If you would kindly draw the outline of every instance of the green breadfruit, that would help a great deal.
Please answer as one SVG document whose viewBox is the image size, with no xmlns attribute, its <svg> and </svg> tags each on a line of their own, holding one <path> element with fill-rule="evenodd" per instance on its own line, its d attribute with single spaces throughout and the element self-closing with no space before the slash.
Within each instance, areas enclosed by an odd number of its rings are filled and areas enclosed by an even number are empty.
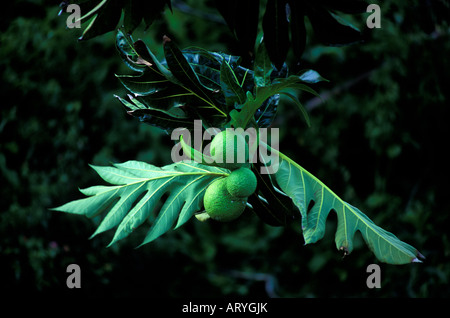
<svg viewBox="0 0 450 318">
<path fill-rule="evenodd" d="M 228 169 L 233 170 L 237 169 L 241 167 L 248 162 L 249 154 L 247 141 L 246 143 L 244 136 L 236 133 L 232 130 L 226 129 L 214 137 L 211 143 L 210 150 L 211 156 L 214 160 L 217 166 Z"/>
<path fill-rule="evenodd" d="M 234 220 L 240 216 L 243 212 L 246 206 L 247 198 L 237 198 L 230 195 L 227 190 L 226 183 L 226 178 L 222 178 L 217 180 L 210 184 L 205 193 L 204 200 L 204 205 L 206 213 L 213 219 L 219 221 L 226 222 Z"/>
<path fill-rule="evenodd" d="M 241 198 L 248 197 L 254 193 L 256 189 L 257 185 L 257 180 L 255 175 L 250 169 L 245 167 L 242 167 L 233 171 L 226 179 L 227 190 L 232 196 Z"/>
</svg>

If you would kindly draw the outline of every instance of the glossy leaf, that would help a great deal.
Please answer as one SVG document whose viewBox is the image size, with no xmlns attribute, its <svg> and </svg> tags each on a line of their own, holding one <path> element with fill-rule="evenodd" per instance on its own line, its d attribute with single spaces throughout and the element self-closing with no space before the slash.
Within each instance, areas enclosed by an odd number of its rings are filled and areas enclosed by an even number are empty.
<svg viewBox="0 0 450 318">
<path fill-rule="evenodd" d="M 134 47 L 134 41 L 130 35 L 126 35 L 123 31 L 119 29 L 116 35 L 116 48 L 123 61 L 128 67 L 134 71 L 139 72 L 144 72 L 146 64 L 138 62 L 140 56 Z"/>
<path fill-rule="evenodd" d="M 130 75 L 116 75 L 124 87 L 134 94 L 139 95 L 147 95 L 152 94 L 167 88 L 169 81 L 168 79 L 154 76 L 149 72 L 146 72 L 138 76 Z"/>
<path fill-rule="evenodd" d="M 260 168 L 264 165 L 259 161 L 252 165 L 252 170 L 257 178 L 257 192 L 249 197 L 248 201 L 252 206 L 254 211 L 262 221 L 272 226 L 285 226 L 294 221 L 296 217 L 294 213 L 295 209 L 291 199 L 285 194 L 275 188 L 272 182 L 270 175 L 261 173 Z"/>
<path fill-rule="evenodd" d="M 103 0 L 101 3 L 102 5 L 97 6 L 95 11 L 96 15 L 95 19 L 84 31 L 82 35 L 79 39 L 80 41 L 87 40 L 114 30 L 118 24 L 121 16 L 122 9 L 121 5 L 121 1 L 117 0 L 108 0 L 105 4 Z"/>
<path fill-rule="evenodd" d="M 232 107 L 236 104 L 242 104 L 245 102 L 246 98 L 244 91 L 240 84 L 236 75 L 229 64 L 223 59 L 220 70 L 220 81 L 222 92 L 224 95 L 227 105 Z"/>
<path fill-rule="evenodd" d="M 167 109 L 155 108 L 143 103 L 137 98 L 130 96 L 131 102 L 128 101 L 118 96 L 114 96 L 126 107 L 128 114 L 139 119 L 140 121 L 161 129 L 169 133 L 175 129 L 180 127 L 184 127 L 188 129 L 193 129 L 193 121 L 188 117 L 185 114 L 181 109 L 176 107 L 176 104 L 172 107 L 167 106 Z"/>
<path fill-rule="evenodd" d="M 168 67 L 173 74 L 187 91 L 194 94 L 199 99 L 200 103 L 196 107 L 197 109 L 201 109 L 201 112 L 205 113 L 205 121 L 210 116 L 221 117 L 225 119 L 228 117 L 225 109 L 219 105 L 215 103 L 213 97 L 211 96 L 212 92 L 207 88 L 201 84 L 198 77 L 186 59 L 181 51 L 169 38 L 165 37 L 164 44 L 164 51 Z"/>
<path fill-rule="evenodd" d="M 152 215 L 156 216 L 141 245 L 149 243 L 174 227 L 177 228 L 183 225 L 193 214 L 202 210 L 202 202 L 205 190 L 210 183 L 216 179 L 228 175 L 227 171 L 216 167 L 209 167 L 192 162 L 179 162 L 160 168 L 140 161 L 129 161 L 109 167 L 92 166 L 102 179 L 112 185 L 108 186 L 95 186 L 80 191 L 88 197 L 70 202 L 52 210 L 83 215 L 92 217 L 102 212 L 107 213 L 92 236 L 116 228 L 115 234 L 109 246 L 125 238 L 137 228 L 144 224 Z"/>
<path fill-rule="evenodd" d="M 268 98 L 256 111 L 254 117 L 256 123 L 258 127 L 262 128 L 266 128 L 272 125 L 272 123 L 275 118 L 277 114 L 280 100 L 280 94 L 275 94 Z"/>
</svg>

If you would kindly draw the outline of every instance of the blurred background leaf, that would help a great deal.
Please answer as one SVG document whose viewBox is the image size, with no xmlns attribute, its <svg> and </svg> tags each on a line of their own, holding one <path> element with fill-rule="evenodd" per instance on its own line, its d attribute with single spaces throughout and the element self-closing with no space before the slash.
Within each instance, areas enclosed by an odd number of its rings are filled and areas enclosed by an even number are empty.
<svg viewBox="0 0 450 318">
<path fill-rule="evenodd" d="M 103 165 L 134 159 L 162 166 L 170 162 L 171 139 L 158 129 L 137 122 L 125 112 L 113 95 L 126 93 L 114 74 L 125 74 L 127 70 L 116 50 L 113 32 L 81 43 L 76 41 L 83 30 L 66 30 L 64 17 L 57 17 L 59 8 L 41 0 L 19 0 L 5 3 L 0 18 L 0 73 L 2 77 L 0 120 L 0 207 L 0 282 L 11 295 L 118 297 L 213 297 L 234 296 L 323 297 L 449 297 L 450 256 L 448 182 L 449 171 L 445 152 L 450 130 L 449 125 L 448 90 L 450 62 L 449 7 L 445 1 L 382 1 L 382 29 L 366 29 L 365 20 L 369 14 L 343 16 L 365 34 L 365 43 L 342 47 L 328 47 L 309 36 L 300 65 L 302 69 L 313 69 L 330 81 L 316 84 L 322 99 L 301 93 L 298 97 L 310 113 L 311 127 L 299 123 L 297 108 L 283 97 L 273 127 L 280 127 L 280 150 L 322 180 L 342 198 L 360 208 L 379 225 L 417 247 L 427 258 L 423 264 L 396 266 L 381 264 L 382 285 L 381 289 L 368 289 L 366 267 L 376 261 L 359 236 L 355 238 L 354 252 L 344 258 L 334 248 L 335 219 L 329 218 L 324 240 L 305 247 L 298 224 L 286 228 L 266 226 L 254 215 L 246 214 L 237 222 L 226 224 L 191 222 L 140 249 L 135 249 L 146 233 L 136 233 L 136 238 L 106 249 L 113 233 L 89 240 L 99 222 L 52 212 L 47 209 L 80 197 L 77 190 L 99 182 L 87 164 Z M 241 48 L 211 1 L 188 0 L 165 10 L 145 33 L 145 23 L 135 29 L 134 39 L 143 38 L 162 60 L 162 37 L 167 34 L 182 48 L 194 46 L 236 55 Z M 66 267 L 72 263 L 80 264 L 83 288 L 76 292 L 66 288 Z M 286 61 L 295 65 L 296 57 L 289 50 Z M 306 34 L 313 34 L 312 24 L 305 19 Z"/>
</svg>

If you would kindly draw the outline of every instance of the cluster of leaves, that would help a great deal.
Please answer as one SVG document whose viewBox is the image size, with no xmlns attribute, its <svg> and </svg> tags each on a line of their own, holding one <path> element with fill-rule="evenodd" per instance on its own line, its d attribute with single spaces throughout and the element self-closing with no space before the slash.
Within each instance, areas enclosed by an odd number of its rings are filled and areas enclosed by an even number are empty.
<svg viewBox="0 0 450 318">
<path fill-rule="evenodd" d="M 165 59 L 160 62 L 142 40 L 133 41 L 132 37 L 119 30 L 116 39 L 117 48 L 126 64 L 140 75 L 119 75 L 118 78 L 129 91 L 129 101 L 118 97 L 127 108 L 130 114 L 149 124 L 169 132 L 178 127 L 183 127 L 191 130 L 195 119 L 200 119 L 205 127 L 246 127 L 250 124 L 257 127 L 269 127 L 275 117 L 279 100 L 279 93 L 286 94 L 297 104 L 308 122 L 307 114 L 296 96 L 290 94 L 285 90 L 294 88 L 305 90 L 317 95 L 317 93 L 303 83 L 316 83 L 322 79 L 317 72 L 310 70 L 304 72 L 299 76 L 279 77 L 287 75 L 287 66 L 278 71 L 273 68 L 265 49 L 264 43 L 261 43 L 254 70 L 247 69 L 239 65 L 240 57 L 207 51 L 200 48 L 192 48 L 181 51 L 172 40 L 165 36 L 163 43 Z"/>
<path fill-rule="evenodd" d="M 277 78 L 263 46 L 254 71 L 238 66 L 239 57 L 210 52 L 200 49 L 182 51 L 166 36 L 164 42 L 165 61 L 159 62 L 143 41 L 133 41 L 131 37 L 118 30 L 116 46 L 126 65 L 140 75 L 122 75 L 118 77 L 131 94 L 128 94 L 130 101 L 117 96 L 131 115 L 150 125 L 169 131 L 180 127 L 193 129 L 194 120 L 201 119 L 206 127 L 223 127 L 228 126 L 245 127 L 250 123 L 260 127 L 268 127 L 275 116 L 278 100 L 277 93 L 289 95 L 302 110 L 303 114 L 307 115 L 297 98 L 284 91 L 290 88 L 302 89 L 317 94 L 303 83 L 314 83 L 323 79 L 313 70 L 305 71 L 302 75 L 285 78 Z M 204 192 L 206 188 L 215 178 L 228 175 L 229 171 L 223 169 L 206 167 L 195 162 L 188 164 L 174 164 L 161 168 L 135 161 L 109 168 L 94 167 L 103 179 L 116 186 L 110 187 L 95 187 L 83 190 L 82 193 L 91 197 L 69 203 L 56 209 L 64 212 L 84 214 L 91 218 L 104 210 L 108 210 L 107 216 L 97 230 L 97 234 L 118 226 L 113 242 L 125 237 L 146 220 L 161 200 L 165 199 L 166 204 L 156 211 L 159 215 L 142 244 L 152 241 L 171 228 L 178 217 L 177 227 L 181 226 L 195 213 L 201 211 Z M 173 194 L 165 197 L 169 193 Z"/>
<path fill-rule="evenodd" d="M 307 39 L 307 34 L 304 17 L 308 17 L 312 25 L 315 35 L 322 44 L 332 46 L 349 44 L 362 41 L 363 38 L 359 30 L 337 15 L 337 11 L 349 14 L 358 14 L 366 11 L 367 3 L 361 0 L 337 1 L 322 0 L 318 1 L 267 0 L 262 18 L 262 29 L 270 59 L 277 69 L 281 68 L 287 57 L 289 51 L 291 48 L 298 64 L 305 50 Z M 260 14 L 260 1 L 256 0 L 243 2 L 238 0 L 226 1 L 215 0 L 217 8 L 222 15 L 240 43 L 242 53 L 252 56 L 253 50 L 257 36 Z"/>
<path fill-rule="evenodd" d="M 324 80 L 317 72 L 310 70 L 304 72 L 299 76 L 292 75 L 284 78 L 273 78 L 274 69 L 263 42 L 260 46 L 253 71 L 240 67 L 236 57 L 205 51 L 201 49 L 182 51 L 168 38 L 164 38 L 165 61 L 160 62 L 142 41 L 134 41 L 120 30 L 117 35 L 117 47 L 125 63 L 140 75 L 119 76 L 122 83 L 133 95 L 128 94 L 130 101 L 118 97 L 132 115 L 149 124 L 170 130 L 181 127 L 189 129 L 196 118 L 205 121 L 207 127 L 258 127 L 259 121 L 263 116 L 255 117 L 257 113 L 269 113 L 272 121 L 276 110 L 273 96 L 283 94 L 293 100 L 310 123 L 307 114 L 297 97 L 285 90 L 290 89 L 304 90 L 317 95 L 315 91 L 305 84 L 315 83 Z M 216 178 L 229 175 L 229 171 L 195 162 L 177 163 L 160 168 L 144 163 L 132 161 L 110 167 L 94 167 L 98 174 L 112 186 L 96 186 L 81 191 L 89 198 L 76 200 L 55 209 L 59 211 L 82 214 L 92 217 L 106 209 L 107 215 L 94 234 L 100 233 L 118 226 L 111 244 L 125 237 L 156 212 L 157 216 L 142 244 L 149 243 L 173 227 L 177 228 L 202 209 L 202 199 L 207 186 Z M 303 233 L 306 243 L 313 243 L 322 238 L 325 231 L 325 222 L 330 211 L 335 210 L 338 216 L 338 228 L 336 234 L 336 247 L 348 254 L 353 248 L 353 237 L 358 230 L 380 261 L 396 264 L 418 262 L 421 255 L 415 248 L 401 241 L 392 234 L 378 227 L 359 210 L 340 199 L 326 186 L 303 168 L 281 153 L 277 153 L 281 161 L 278 171 L 274 175 L 264 176 L 259 173 L 258 168 L 267 164 L 266 160 L 252 167 L 259 179 L 257 193 L 249 200 L 250 206 L 263 220 L 272 225 L 285 225 L 298 217 L 296 210 L 300 212 Z M 296 208 L 289 204 L 291 199 Z M 263 121 L 264 125 L 271 124 Z"/>
<path fill-rule="evenodd" d="M 17 0 L 3 3 L 8 8 L 1 12 L 0 68 L 3 82 L 0 93 L 5 103 L 0 112 L 0 164 L 2 184 L 1 193 L 1 279 L 9 294 L 20 296 L 38 290 L 40 296 L 56 299 L 64 295 L 74 297 L 73 290 L 61 288 L 67 277 L 65 270 L 68 263 L 81 264 L 83 288 L 76 293 L 93 297 L 184 297 L 187 293 L 203 297 L 241 296 L 320 297 L 449 297 L 450 249 L 447 213 L 450 209 L 447 186 L 448 167 L 444 152 L 449 130 L 446 120 L 449 116 L 448 100 L 449 62 L 448 4 L 438 0 L 402 2 L 388 0 L 382 2 L 382 28 L 368 32 L 373 37 L 367 44 L 340 48 L 329 48 L 316 43 L 309 43 L 303 57 L 303 63 L 314 65 L 332 81 L 318 85 L 326 104 L 315 99 L 302 101 L 309 111 L 311 128 L 300 125 L 294 107 L 288 108 L 289 100 L 284 101 L 274 123 L 281 128 L 280 140 L 286 154 L 307 168 L 349 202 L 367 211 L 373 220 L 406 241 L 417 242 L 428 261 L 418 266 L 399 267 L 381 264 L 382 289 L 367 289 L 365 267 L 375 260 L 357 233 L 354 242 L 355 255 L 343 258 L 330 247 L 334 244 L 335 213 L 329 213 L 324 239 L 312 246 L 302 246 L 300 228 L 268 227 L 251 213 L 246 213 L 240 223 L 222 224 L 190 222 L 153 242 L 150 254 L 130 248 L 141 242 L 138 232 L 108 249 L 103 248 L 110 240 L 109 232 L 86 241 L 95 229 L 99 217 L 89 221 L 82 217 L 49 213 L 47 208 L 78 197 L 76 185 L 92 184 L 98 180 L 86 164 L 106 165 L 110 162 L 123 162 L 131 158 L 161 165 L 171 159 L 165 135 L 147 125 L 137 125 L 111 102 L 113 93 L 118 94 L 117 79 L 109 75 L 121 68 L 108 35 L 75 46 L 76 35 L 64 29 L 64 21 L 56 16 L 57 9 L 40 0 Z M 205 42 L 221 50 L 234 48 L 225 25 L 213 24 L 204 17 L 192 16 L 175 9 L 173 14 L 167 14 L 167 25 L 158 20 L 147 32 L 146 37 L 160 39 L 160 30 L 168 31 L 181 47 Z M 204 2 L 187 0 L 188 4 L 202 12 L 211 12 Z M 353 24 L 364 23 L 356 15 Z M 362 80 L 360 74 L 371 73 Z"/>
<path fill-rule="evenodd" d="M 367 3 L 362 0 L 332 1 L 328 0 L 312 1 L 278 0 L 268 0 L 265 4 L 263 17 L 261 22 L 268 53 L 271 60 L 277 69 L 281 69 L 291 47 L 299 63 L 305 49 L 307 37 L 304 17 L 308 17 L 314 29 L 315 34 L 321 43 L 332 46 L 349 44 L 362 41 L 362 36 L 359 30 L 336 14 L 336 12 L 342 12 L 346 14 L 358 14 L 366 11 Z M 166 8 L 172 9 L 172 0 L 155 0 L 150 2 L 143 0 L 74 0 L 61 3 L 63 11 L 69 4 L 79 4 L 83 15 L 78 21 L 86 22 L 86 26 L 80 40 L 87 40 L 99 35 L 115 30 L 119 23 L 122 13 L 124 17 L 123 22 L 125 32 L 131 34 L 143 21 L 147 28 L 157 19 Z M 234 34 L 240 45 L 240 55 L 252 60 L 260 22 L 260 0 L 241 1 L 235 0 L 215 0 L 214 5 Z"/>
<path fill-rule="evenodd" d="M 79 40 L 88 40 L 116 29 L 123 12 L 124 18 L 124 26 L 127 32 L 132 33 L 138 25 L 144 22 L 147 28 L 154 22 L 154 20 L 160 17 L 161 13 L 167 6 L 171 9 L 171 0 L 159 0 L 155 1 L 135 0 L 72 0 L 68 1 L 64 1 L 60 4 L 61 8 L 60 14 L 71 4 L 79 5 L 82 16 L 73 21 L 87 24 Z"/>
</svg>

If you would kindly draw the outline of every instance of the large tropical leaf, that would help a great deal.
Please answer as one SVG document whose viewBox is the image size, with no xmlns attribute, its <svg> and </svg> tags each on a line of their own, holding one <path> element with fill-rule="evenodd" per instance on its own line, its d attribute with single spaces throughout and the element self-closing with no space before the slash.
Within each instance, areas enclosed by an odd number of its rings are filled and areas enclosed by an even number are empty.
<svg viewBox="0 0 450 318">
<path fill-rule="evenodd" d="M 120 164 L 115 164 L 111 167 L 92 166 L 102 179 L 111 184 L 110 186 L 94 186 L 80 191 L 88 197 L 70 202 L 52 210 L 84 215 L 91 218 L 107 210 L 106 214 L 93 236 L 103 232 L 117 227 L 110 245 L 126 237 L 156 213 L 156 217 L 141 245 L 150 242 L 166 232 L 173 227 L 177 228 L 184 224 L 193 214 L 202 210 L 202 205 L 204 193 L 208 185 L 217 178 L 229 175 L 227 170 L 215 167 L 210 167 L 191 162 L 179 162 L 160 168 L 140 161 L 130 161 Z"/>
<path fill-rule="evenodd" d="M 271 157 L 278 153 L 279 163 L 278 170 L 273 173 L 274 183 L 285 193 L 290 197 L 300 213 L 305 244 L 315 243 L 324 236 L 327 217 L 332 210 L 337 214 L 337 228 L 335 238 L 336 247 L 348 255 L 353 249 L 353 241 L 356 232 L 360 232 L 363 238 L 371 250 L 380 261 L 392 264 L 404 264 L 414 262 L 420 262 L 419 258 L 423 257 L 416 248 L 400 240 L 393 234 L 376 225 L 373 221 L 357 208 L 344 201 L 322 182 L 298 164 L 283 154 L 271 148 Z"/>
</svg>

